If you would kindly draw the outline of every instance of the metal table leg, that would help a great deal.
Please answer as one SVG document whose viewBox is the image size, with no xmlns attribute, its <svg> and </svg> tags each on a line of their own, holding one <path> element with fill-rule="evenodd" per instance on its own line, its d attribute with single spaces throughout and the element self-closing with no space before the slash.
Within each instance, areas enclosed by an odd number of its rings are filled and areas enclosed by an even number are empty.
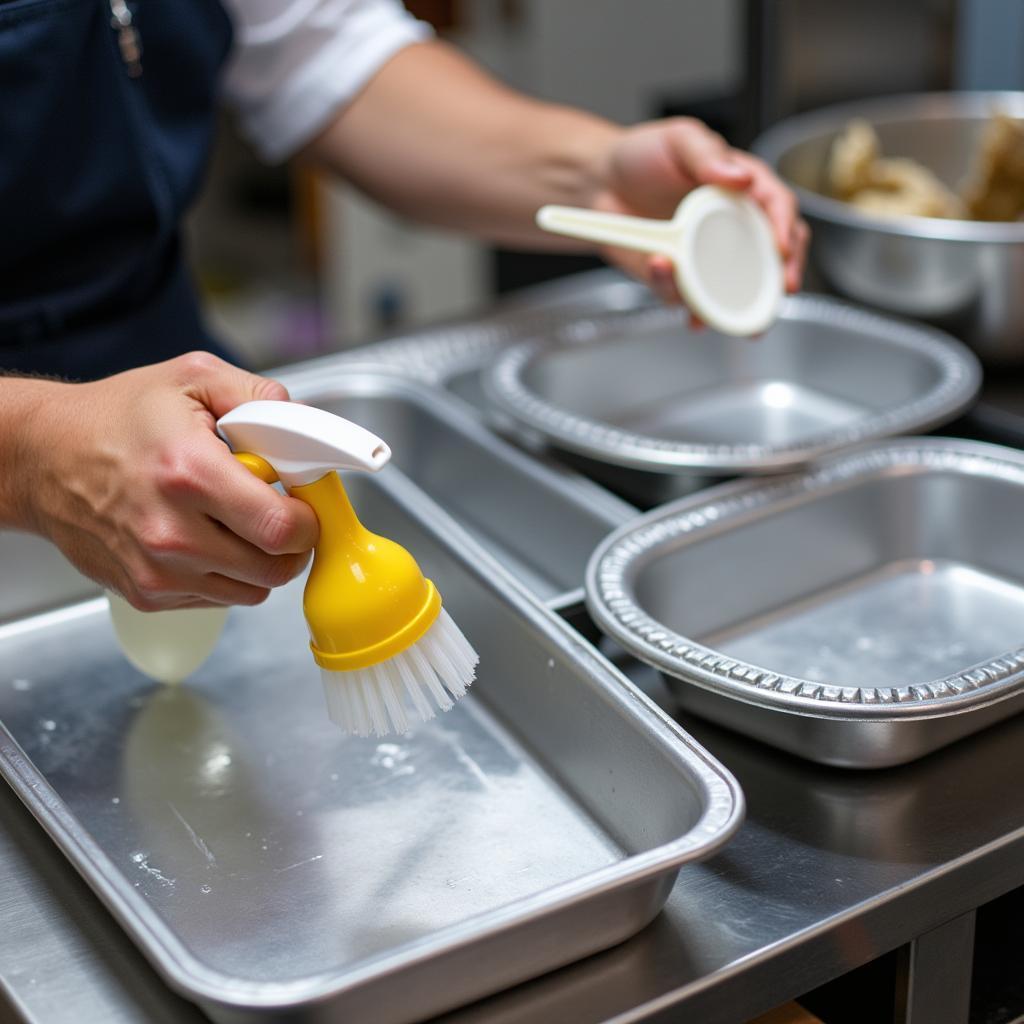
<svg viewBox="0 0 1024 1024">
<path fill-rule="evenodd" d="M 968 1024 L 970 991 L 974 944 L 975 914 L 972 910 L 916 938 L 900 950 L 896 989 L 895 1024 Z"/>
</svg>

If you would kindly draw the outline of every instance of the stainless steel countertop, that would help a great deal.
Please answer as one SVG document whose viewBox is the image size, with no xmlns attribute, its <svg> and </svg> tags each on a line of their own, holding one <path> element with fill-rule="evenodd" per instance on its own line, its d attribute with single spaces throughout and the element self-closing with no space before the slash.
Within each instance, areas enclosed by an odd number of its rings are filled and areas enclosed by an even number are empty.
<svg viewBox="0 0 1024 1024">
<path fill-rule="evenodd" d="M 665 911 L 642 934 L 612 950 L 448 1015 L 442 1024 L 586 1024 L 692 1020 L 707 1024 L 736 1024 L 887 952 L 1024 882 L 1024 715 L 909 765 L 877 772 L 854 772 L 817 766 L 689 717 L 683 726 L 736 774 L 747 796 L 748 818 L 735 840 L 712 860 L 683 868 Z M 199 1011 L 170 992 L 6 785 L 0 787 L 0 1018 L 43 1024 L 181 1024 L 205 1020 Z M 600 271 L 535 291 L 527 305 L 558 306 L 623 286 L 620 276 Z M 662 684 L 650 670 L 622 665 L 656 700 L 665 696 Z"/>
<path fill-rule="evenodd" d="M 819 767 L 692 719 L 683 724 L 736 774 L 748 797 L 749 818 L 732 844 L 712 860 L 684 868 L 665 912 L 639 936 L 612 950 L 446 1016 L 443 1024 L 516 1024 L 570 1020 L 579 1024 L 678 1019 L 681 1012 L 703 1024 L 736 1024 L 878 956 L 1024 882 L 1024 717 L 1019 717 L 909 766 L 871 774 Z M 203 1019 L 196 1009 L 171 994 L 8 789 L 0 789 L 0 974 L 5 992 L 23 1020 L 41 1024 L 92 1021 L 190 1022 Z M 642 669 L 636 677 L 653 696 L 660 696 L 662 684 Z"/>
</svg>

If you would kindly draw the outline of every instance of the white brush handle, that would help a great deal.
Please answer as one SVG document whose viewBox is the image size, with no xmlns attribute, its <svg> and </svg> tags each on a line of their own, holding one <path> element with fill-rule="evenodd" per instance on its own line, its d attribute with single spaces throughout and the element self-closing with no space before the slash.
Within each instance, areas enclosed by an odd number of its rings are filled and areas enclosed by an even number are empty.
<svg viewBox="0 0 1024 1024">
<path fill-rule="evenodd" d="M 544 230 L 569 237 L 627 248 L 653 254 L 672 255 L 675 250 L 678 231 L 673 221 L 663 221 L 565 206 L 548 205 L 541 208 L 536 215 L 536 223 Z"/>
<path fill-rule="evenodd" d="M 310 483 L 337 469 L 376 472 L 390 460 L 391 452 L 387 444 L 374 434 L 352 422 L 323 410 L 293 402 L 275 401 L 252 401 L 238 406 L 218 421 L 218 430 L 236 452 L 248 452 L 262 457 L 273 466 L 286 488 Z"/>
</svg>

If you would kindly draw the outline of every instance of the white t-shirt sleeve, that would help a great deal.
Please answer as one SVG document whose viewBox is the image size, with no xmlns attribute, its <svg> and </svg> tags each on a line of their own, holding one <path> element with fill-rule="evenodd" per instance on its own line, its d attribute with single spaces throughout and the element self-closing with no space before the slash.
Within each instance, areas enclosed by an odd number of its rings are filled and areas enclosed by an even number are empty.
<svg viewBox="0 0 1024 1024">
<path fill-rule="evenodd" d="M 239 110 L 244 130 L 264 158 L 273 162 L 285 159 L 324 128 L 386 62 L 405 46 L 432 37 L 432 28 L 411 16 L 398 0 L 224 0 L 234 27 L 235 39 L 224 82 L 226 99 Z"/>
</svg>

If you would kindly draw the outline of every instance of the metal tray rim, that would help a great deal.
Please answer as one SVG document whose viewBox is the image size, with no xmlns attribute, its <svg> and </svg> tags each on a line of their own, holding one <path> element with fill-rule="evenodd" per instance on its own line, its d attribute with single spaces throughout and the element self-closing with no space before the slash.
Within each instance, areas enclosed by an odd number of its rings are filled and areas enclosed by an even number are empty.
<svg viewBox="0 0 1024 1024">
<path fill-rule="evenodd" d="M 742 795 L 736 783 L 726 782 L 729 792 L 710 797 L 706 811 L 686 836 L 519 901 L 512 906 L 487 912 L 359 962 L 350 968 L 282 982 L 271 983 L 240 979 L 209 967 L 191 953 L 142 897 L 124 888 L 121 875 L 76 818 L 64 809 L 57 794 L 37 771 L 4 725 L 0 722 L 0 760 L 6 779 L 28 809 L 121 925 L 139 940 L 140 947 L 171 986 L 188 997 L 252 1009 L 283 1009 L 304 1005 L 314 1000 L 340 996 L 374 976 L 409 967 L 433 955 L 433 944 L 443 937 L 447 951 L 465 947 L 530 918 L 556 913 L 581 894 L 595 895 L 604 889 L 647 881 L 698 857 L 709 856 L 725 844 L 739 827 L 745 813 Z M 698 773 L 695 765 L 690 766 L 703 784 L 721 779 L 704 759 L 707 775 Z M 627 876 L 620 868 L 627 860 L 632 866 Z M 701 843 L 699 834 L 715 837 Z M 150 955 L 157 949 L 164 960 Z"/>
<path fill-rule="evenodd" d="M 508 596 L 532 625 L 558 644 L 574 661 L 585 657 L 598 671 L 591 675 L 608 700 L 627 704 L 632 717 L 641 719 L 646 741 L 657 744 L 707 794 L 702 815 L 683 836 L 513 903 L 467 919 L 344 968 L 286 982 L 244 981 L 207 966 L 191 953 L 94 843 L 0 721 L 0 771 L 58 846 L 172 987 L 190 998 L 263 1010 L 291 1007 L 341 995 L 372 978 L 428 960 L 440 940 L 449 951 L 483 940 L 505 929 L 560 910 L 583 892 L 593 896 L 604 890 L 635 885 L 675 871 L 688 861 L 710 855 L 729 840 L 744 819 L 744 799 L 736 779 L 556 614 L 552 612 L 482 546 L 465 534 L 453 519 L 403 476 L 380 484 L 413 510 L 428 530 L 443 536 L 458 536 L 458 544 L 448 544 L 451 556 L 464 564 L 485 586 Z"/>
<path fill-rule="evenodd" d="M 609 288 L 619 290 L 626 286 L 637 291 L 625 303 L 599 304 L 598 309 L 626 311 L 645 307 L 656 300 L 644 286 L 608 266 L 522 289 L 522 295 L 513 294 L 491 315 L 426 326 L 290 365 L 278 375 L 283 383 L 316 381 L 325 370 L 356 368 L 383 371 L 442 387 L 453 377 L 465 372 L 482 369 L 498 352 L 514 343 L 547 331 L 552 331 L 593 310 L 594 297 L 574 297 L 570 282 L 586 279 L 592 295 L 595 281 L 599 286 L 598 295 L 607 297 Z M 547 290 L 559 290 L 566 286 L 570 288 L 566 303 L 533 307 L 528 304 Z"/>
<path fill-rule="evenodd" d="M 1011 650 L 946 677 L 907 687 L 838 687 L 790 676 L 732 658 L 677 633 L 648 615 L 637 602 L 632 584 L 634 573 L 666 544 L 685 545 L 738 526 L 772 509 L 808 500 L 841 487 L 890 472 L 947 470 L 998 477 L 1024 487 L 1024 454 L 983 442 L 938 438 L 898 438 L 835 456 L 812 471 L 770 482 L 748 480 L 727 484 L 653 510 L 614 532 L 594 551 L 586 572 L 587 607 L 597 624 L 642 660 L 677 678 L 749 704 L 809 717 L 889 721 L 943 717 L 1013 697 L 1024 683 L 1024 648 Z"/>
<path fill-rule="evenodd" d="M 525 370 L 553 346 L 583 345 L 625 320 L 642 327 L 675 322 L 682 314 L 666 307 L 608 314 L 575 321 L 557 331 L 553 341 L 538 338 L 514 344 L 501 354 L 484 375 L 485 389 L 494 402 L 524 425 L 534 429 L 568 449 L 612 464 L 664 472 L 699 470 L 714 473 L 776 473 L 796 469 L 826 454 L 878 438 L 925 430 L 955 416 L 973 401 L 981 385 L 980 362 L 964 345 L 937 329 L 884 316 L 835 299 L 814 295 L 788 296 L 781 316 L 789 320 L 863 329 L 894 346 L 926 358 L 940 370 L 941 378 L 934 387 L 909 403 L 787 446 L 757 445 L 715 445 L 678 442 L 625 430 L 570 412 L 538 396 L 525 382 Z"/>
<path fill-rule="evenodd" d="M 328 374 L 354 369 L 383 372 L 428 384 L 442 385 L 451 377 L 463 371 L 483 366 L 501 349 L 545 329 L 552 329 L 569 319 L 569 314 L 556 312 L 536 313 L 521 311 L 509 316 L 440 326 L 376 341 L 290 366 L 276 376 L 289 387 L 314 387 Z"/>
<path fill-rule="evenodd" d="M 556 469 L 539 461 L 484 427 L 472 408 L 457 395 L 439 391 L 436 387 L 418 377 L 400 373 L 393 366 L 353 363 L 318 374 L 315 378 L 302 378 L 289 383 L 292 397 L 301 400 L 343 399 L 347 393 L 356 390 L 373 395 L 385 391 L 412 401 L 460 433 L 493 450 L 500 449 L 502 458 L 514 463 L 522 472 L 577 502 L 586 502 L 591 510 L 596 510 L 609 520 L 609 530 L 633 518 L 638 514 L 636 508 L 579 473 L 560 466 Z"/>
</svg>

